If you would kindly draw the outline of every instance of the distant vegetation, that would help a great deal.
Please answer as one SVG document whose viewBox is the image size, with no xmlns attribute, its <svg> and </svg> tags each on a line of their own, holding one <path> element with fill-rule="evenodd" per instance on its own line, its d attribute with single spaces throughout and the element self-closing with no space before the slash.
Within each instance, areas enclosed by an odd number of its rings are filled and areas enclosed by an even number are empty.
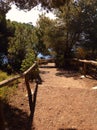
<svg viewBox="0 0 97 130">
<path fill-rule="evenodd" d="M 94 0 L 81 0 L 77 1 L 69 0 L 70 1 L 65 1 L 63 5 L 61 0 L 61 2 L 57 1 L 55 5 L 55 3 L 50 3 L 50 7 L 52 5 L 53 9 L 52 9 L 55 14 L 57 18 L 54 20 L 52 20 L 44 15 L 41 15 L 35 27 L 30 24 L 23 24 L 15 22 L 11 22 L 10 20 L 6 20 L 6 12 L 8 11 L 9 7 L 9 6 L 0 10 L 0 55 L 2 58 L 2 55 L 6 55 L 8 59 L 8 63 L 6 64 L 0 64 L 0 68 L 10 74 L 15 72 L 19 72 L 24 71 L 32 65 L 37 58 L 37 55 L 40 53 L 44 55 L 50 55 L 54 57 L 55 57 L 55 62 L 57 67 L 61 67 L 68 66 L 67 59 L 77 58 L 97 60 L 97 0 L 93 1 Z M 43 6 L 48 8 L 48 3 L 47 5 L 43 4 L 43 0 L 39 1 L 41 2 Z M 17 6 L 22 7 L 20 2 Z M 59 3 L 59 5 L 56 4 Z"/>
<path fill-rule="evenodd" d="M 97 61 L 97 0 L 28 0 L 1 0 L 0 3 L 0 81 L 9 78 L 10 75 L 19 73 L 23 72 L 31 66 L 37 59 L 37 55 L 42 54 L 45 56 L 55 57 L 55 61 L 56 67 L 62 67 L 62 68 L 70 66 L 70 62 L 68 62 L 74 58 L 84 59 L 88 59 Z M 52 11 L 56 15 L 56 19 L 54 20 L 51 19 L 45 16 L 44 14 L 40 16 L 36 26 L 35 27 L 29 23 L 30 24 L 25 24 L 14 22 L 9 21 L 11 20 L 6 20 L 6 14 L 10 8 L 11 2 L 12 2 L 17 5 L 20 9 L 24 9 L 28 10 L 37 5 L 41 4 L 42 7 L 48 11 Z M 19 81 L 15 81 L 15 83 L 13 83 L 8 86 L 7 86 L 0 88 L 0 100 L 1 102 L 1 98 L 5 100 L 9 95 L 11 98 L 11 94 L 15 95 L 15 91 L 17 87 L 17 82 Z M 97 67 L 96 66 L 95 71 L 97 71 Z M 37 74 L 38 70 L 36 70 Z"/>
</svg>

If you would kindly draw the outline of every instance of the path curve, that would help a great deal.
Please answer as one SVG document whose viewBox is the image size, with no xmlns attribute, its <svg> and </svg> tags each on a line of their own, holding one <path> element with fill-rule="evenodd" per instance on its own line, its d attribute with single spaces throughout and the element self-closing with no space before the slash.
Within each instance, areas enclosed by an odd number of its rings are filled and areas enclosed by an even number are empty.
<svg viewBox="0 0 97 130">
<path fill-rule="evenodd" d="M 97 86 L 97 81 L 89 78 L 79 78 L 82 76 L 77 73 L 72 72 L 68 71 L 58 70 L 55 68 L 54 69 L 54 64 L 51 63 L 40 67 L 40 74 L 43 81 L 43 82 L 38 88 L 37 98 L 34 116 L 34 129 L 37 130 L 97 130 L 97 91 L 95 88 L 93 91 L 92 87 Z"/>
</svg>

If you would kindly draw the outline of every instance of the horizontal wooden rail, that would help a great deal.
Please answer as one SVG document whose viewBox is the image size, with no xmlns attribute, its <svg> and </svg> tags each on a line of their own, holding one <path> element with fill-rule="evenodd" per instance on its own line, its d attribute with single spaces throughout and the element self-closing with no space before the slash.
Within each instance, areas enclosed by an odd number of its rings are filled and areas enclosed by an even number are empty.
<svg viewBox="0 0 97 130">
<path fill-rule="evenodd" d="M 30 68 L 23 73 L 19 75 L 17 75 L 9 79 L 7 79 L 3 81 L 0 82 L 0 88 L 7 85 L 12 82 L 20 78 L 24 77 L 25 78 L 25 82 L 28 95 L 29 105 L 31 114 L 33 111 L 33 107 L 32 94 L 29 82 L 29 76 L 32 72 L 33 74 L 33 72 L 38 66 L 37 67 L 37 62 L 35 62 Z M 0 120 L 1 118 L 0 122 L 1 121 L 3 122 L 1 124 L 3 129 L 7 128 L 6 127 L 4 123 L 5 121 L 4 117 L 4 113 L 3 108 L 0 107 L 0 118 L 1 116 Z M 2 106 L 2 102 L 0 98 L 0 106 Z"/>
<path fill-rule="evenodd" d="M 85 60 L 77 59 L 73 59 L 76 61 L 84 63 L 93 65 L 97 66 L 97 61 L 89 60 Z"/>
<path fill-rule="evenodd" d="M 76 62 L 76 65 L 78 63 L 78 67 L 80 67 L 80 64 L 79 63 L 83 63 L 81 65 L 82 69 L 82 73 L 83 73 L 85 77 L 87 74 L 93 77 L 93 78 L 97 78 L 97 61 L 89 60 L 73 59 L 74 62 Z"/>
<path fill-rule="evenodd" d="M 54 63 L 55 61 L 55 59 L 53 58 L 49 58 L 51 59 L 39 59 L 38 62 L 39 65 L 44 64 L 50 63 Z"/>
<path fill-rule="evenodd" d="M 23 77 L 24 76 L 33 71 L 37 66 L 37 62 L 35 62 L 30 68 L 23 73 Z"/>
<path fill-rule="evenodd" d="M 9 79 L 4 80 L 0 82 L 0 88 L 4 86 L 9 84 L 9 83 L 14 81 L 22 77 L 21 75 L 17 75 Z"/>
<path fill-rule="evenodd" d="M 23 73 L 19 75 L 17 75 L 9 79 L 4 80 L 0 82 L 0 88 L 4 86 L 9 84 L 9 83 L 14 81 L 20 78 L 25 76 L 30 73 L 30 72 L 34 70 L 34 69 L 37 65 L 37 62 L 35 62 L 30 68 Z"/>
</svg>

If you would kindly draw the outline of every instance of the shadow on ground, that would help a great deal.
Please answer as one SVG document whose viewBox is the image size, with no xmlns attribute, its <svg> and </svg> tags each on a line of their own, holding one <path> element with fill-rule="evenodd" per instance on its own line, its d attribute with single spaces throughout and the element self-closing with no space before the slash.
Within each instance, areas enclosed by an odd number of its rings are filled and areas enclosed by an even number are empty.
<svg viewBox="0 0 97 130">
<path fill-rule="evenodd" d="M 75 128 L 59 128 L 59 130 L 78 130 Z"/>
<path fill-rule="evenodd" d="M 78 79 L 81 74 L 80 74 L 76 71 L 69 70 L 57 69 L 57 71 L 56 76 L 69 78 L 72 77 L 76 80 Z"/>
<path fill-rule="evenodd" d="M 40 74 L 46 74 L 50 72 L 48 71 L 42 71 L 41 69 Z"/>
<path fill-rule="evenodd" d="M 40 65 L 39 68 L 57 68 L 55 66 L 49 65 Z"/>
<path fill-rule="evenodd" d="M 6 120 L 8 124 L 8 128 L 11 130 L 25 130 L 25 129 L 27 126 L 27 121 L 29 118 L 29 117 L 26 112 L 24 112 L 18 108 L 17 108 L 13 106 L 7 105 L 9 104 L 4 104 L 4 115 Z"/>
<path fill-rule="evenodd" d="M 36 99 L 38 90 L 38 84 L 37 84 L 33 95 L 32 96 L 32 104 L 30 104 L 31 106 L 31 112 L 29 116 L 28 113 L 24 111 L 20 108 L 18 108 L 14 106 L 9 105 L 7 102 L 3 102 L 3 110 L 5 119 L 8 125 L 9 130 L 34 130 L 35 128 L 33 122 L 34 115 L 36 103 Z M 24 107 L 26 107 L 25 105 Z"/>
</svg>

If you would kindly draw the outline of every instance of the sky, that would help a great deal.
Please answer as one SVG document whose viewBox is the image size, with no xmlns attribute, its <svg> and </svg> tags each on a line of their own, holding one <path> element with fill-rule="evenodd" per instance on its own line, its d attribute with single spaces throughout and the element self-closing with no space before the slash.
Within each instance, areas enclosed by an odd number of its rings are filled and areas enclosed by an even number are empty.
<svg viewBox="0 0 97 130">
<path fill-rule="evenodd" d="M 35 7 L 29 11 L 27 12 L 26 12 L 22 10 L 16 9 L 18 8 L 14 5 L 12 5 L 12 9 L 10 10 L 9 11 L 6 15 L 6 19 L 10 19 L 11 21 L 15 21 L 23 23 L 29 23 L 30 22 L 35 26 L 40 14 L 47 12 L 45 11 L 41 11 L 36 8 L 38 7 Z M 50 17 L 51 19 L 55 19 L 55 16 L 50 12 L 45 14 L 47 15 L 46 16 Z"/>
</svg>

